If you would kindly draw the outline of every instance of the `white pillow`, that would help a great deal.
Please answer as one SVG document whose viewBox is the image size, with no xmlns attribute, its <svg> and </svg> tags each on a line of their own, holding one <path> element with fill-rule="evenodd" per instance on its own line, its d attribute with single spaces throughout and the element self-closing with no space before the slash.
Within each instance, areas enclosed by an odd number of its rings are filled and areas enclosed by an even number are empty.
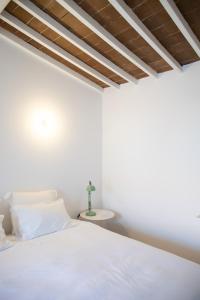
<svg viewBox="0 0 200 300">
<path fill-rule="evenodd" d="M 31 204 L 35 203 L 48 202 L 55 201 L 57 198 L 57 191 L 55 190 L 44 190 L 46 191 L 32 192 L 13 192 L 12 194 L 11 201 L 11 205 L 20 204 Z"/>
<path fill-rule="evenodd" d="M 12 206 L 17 204 L 21 205 L 25 204 L 26 205 L 43 203 L 55 201 L 57 198 L 57 191 L 55 190 L 43 190 L 45 191 L 33 192 L 13 192 L 11 195 L 11 199 L 10 204 L 12 209 Z M 19 233 L 18 231 L 17 220 L 16 222 L 14 215 L 12 214 L 12 210 L 11 208 L 11 213 L 12 229 L 12 233 L 16 235 L 20 234 Z"/>
<path fill-rule="evenodd" d="M 11 214 L 15 221 L 16 219 L 15 228 L 17 237 L 23 240 L 32 239 L 36 237 L 58 231 L 65 229 L 70 222 L 70 218 L 66 210 L 63 199 L 60 199 L 53 202 L 36 204 L 22 205 L 13 205 L 11 209 Z"/>
</svg>

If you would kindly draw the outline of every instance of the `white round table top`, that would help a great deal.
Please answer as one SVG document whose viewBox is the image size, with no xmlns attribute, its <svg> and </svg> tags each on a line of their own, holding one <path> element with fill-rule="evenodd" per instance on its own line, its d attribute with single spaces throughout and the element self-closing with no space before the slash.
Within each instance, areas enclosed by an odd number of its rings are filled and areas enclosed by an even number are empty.
<svg viewBox="0 0 200 300">
<path fill-rule="evenodd" d="M 83 219 L 98 221 L 111 219 L 114 218 L 115 214 L 114 212 L 110 210 L 100 209 L 92 209 L 92 211 L 96 212 L 96 215 L 94 216 L 87 216 L 86 213 L 88 210 L 84 211 L 80 213 L 80 217 Z"/>
</svg>

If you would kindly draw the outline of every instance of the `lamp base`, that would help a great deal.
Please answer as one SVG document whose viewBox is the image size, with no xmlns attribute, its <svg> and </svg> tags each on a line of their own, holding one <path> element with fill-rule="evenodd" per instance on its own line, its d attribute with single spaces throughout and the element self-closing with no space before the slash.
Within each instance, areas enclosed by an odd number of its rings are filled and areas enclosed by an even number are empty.
<svg viewBox="0 0 200 300">
<path fill-rule="evenodd" d="M 86 212 L 86 216 L 96 216 L 96 212 L 91 210 Z"/>
</svg>

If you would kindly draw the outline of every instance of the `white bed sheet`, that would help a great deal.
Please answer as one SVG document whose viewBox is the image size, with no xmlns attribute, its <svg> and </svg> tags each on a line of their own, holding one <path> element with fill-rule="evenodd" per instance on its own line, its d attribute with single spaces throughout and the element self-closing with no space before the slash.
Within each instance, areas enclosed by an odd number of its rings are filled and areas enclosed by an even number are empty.
<svg viewBox="0 0 200 300">
<path fill-rule="evenodd" d="M 40 237 L 30 241 L 23 241 L 15 243 L 14 247 L 0 253 L 0 300 L 6 300 L 109 300 L 200 300 L 200 265 L 191 262 L 161 250 L 111 232 L 91 223 L 80 221 L 76 221 L 66 230 Z"/>
</svg>

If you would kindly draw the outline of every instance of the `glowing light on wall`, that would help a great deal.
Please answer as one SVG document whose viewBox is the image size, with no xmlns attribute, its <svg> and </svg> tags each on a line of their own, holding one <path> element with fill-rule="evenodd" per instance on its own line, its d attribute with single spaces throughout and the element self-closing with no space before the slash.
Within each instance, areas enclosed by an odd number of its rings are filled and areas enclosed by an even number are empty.
<svg viewBox="0 0 200 300">
<path fill-rule="evenodd" d="M 49 139 L 55 137 L 59 134 L 59 121 L 56 115 L 51 111 L 45 110 L 41 110 L 43 111 L 35 111 L 32 116 L 32 120 L 31 125 L 34 136 L 44 139 Z"/>
<path fill-rule="evenodd" d="M 59 147 L 62 142 L 69 139 L 69 132 L 70 122 L 69 124 L 70 117 L 68 109 L 63 109 L 62 102 L 58 105 L 58 101 L 56 99 L 49 97 L 49 99 L 44 98 L 40 97 L 36 98 L 36 100 L 34 97 L 26 103 L 25 100 L 21 112 L 21 118 L 20 122 L 23 122 L 22 126 L 23 130 L 23 135 L 21 135 L 25 140 L 30 142 L 33 147 L 38 147 L 35 149 L 55 149 L 55 147 Z"/>
</svg>

